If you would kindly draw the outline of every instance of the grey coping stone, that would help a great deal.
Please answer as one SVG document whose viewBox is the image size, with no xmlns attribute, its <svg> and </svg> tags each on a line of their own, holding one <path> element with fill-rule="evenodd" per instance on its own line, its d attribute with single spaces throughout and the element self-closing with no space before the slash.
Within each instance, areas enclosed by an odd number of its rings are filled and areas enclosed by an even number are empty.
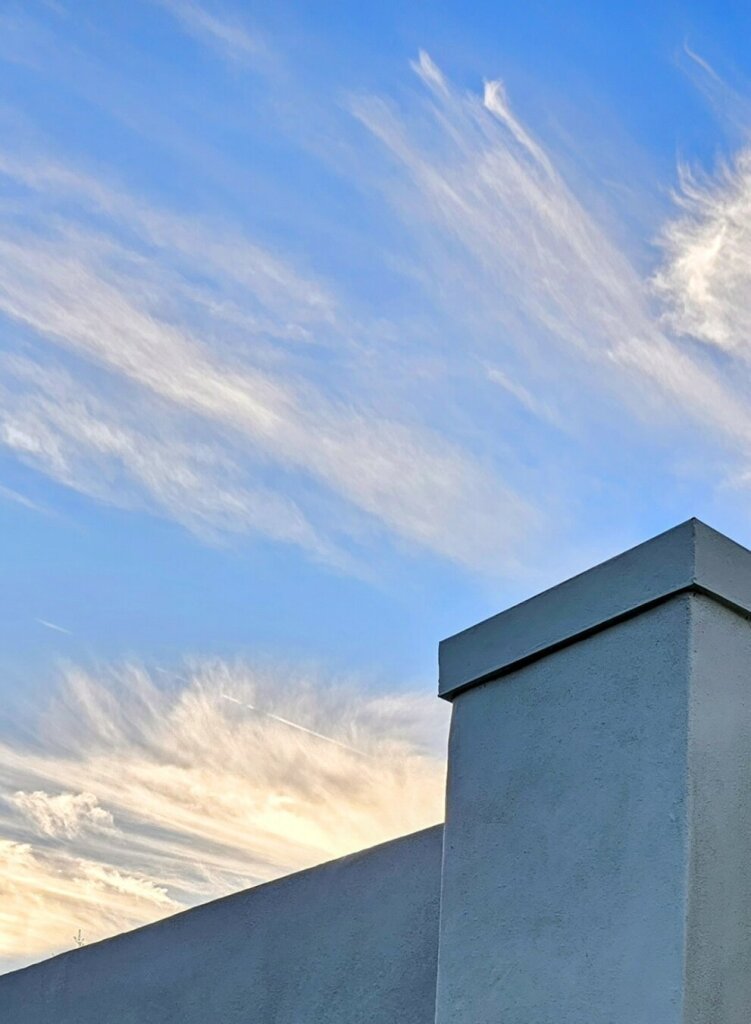
<svg viewBox="0 0 751 1024">
<path fill-rule="evenodd" d="M 669 530 L 538 595 L 442 641 L 439 647 L 439 695 L 449 700 L 467 688 L 507 672 L 547 652 L 574 641 L 680 593 L 702 592 L 747 615 L 751 614 L 751 551 L 694 518 Z"/>
</svg>

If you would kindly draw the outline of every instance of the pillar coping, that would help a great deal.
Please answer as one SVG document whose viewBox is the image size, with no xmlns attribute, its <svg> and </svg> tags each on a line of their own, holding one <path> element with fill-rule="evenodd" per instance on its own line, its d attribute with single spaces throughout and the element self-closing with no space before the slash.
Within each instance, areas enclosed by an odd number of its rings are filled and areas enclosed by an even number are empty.
<svg viewBox="0 0 751 1024">
<path fill-rule="evenodd" d="M 683 523 L 560 584 L 448 638 L 439 644 L 439 695 L 450 701 L 464 690 L 487 681 L 680 594 L 691 592 L 706 594 L 746 616 L 751 616 L 751 551 L 693 517 Z"/>
</svg>

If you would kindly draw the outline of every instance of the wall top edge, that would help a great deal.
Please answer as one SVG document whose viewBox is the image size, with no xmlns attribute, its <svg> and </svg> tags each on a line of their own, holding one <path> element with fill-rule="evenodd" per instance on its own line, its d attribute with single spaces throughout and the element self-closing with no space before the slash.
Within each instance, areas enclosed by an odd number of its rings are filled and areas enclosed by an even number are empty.
<svg viewBox="0 0 751 1024">
<path fill-rule="evenodd" d="M 693 518 L 562 583 L 442 641 L 439 647 L 439 696 L 451 700 L 462 691 L 553 650 L 677 594 L 693 590 L 708 594 L 744 613 L 751 614 L 751 551 L 698 520 Z"/>
</svg>

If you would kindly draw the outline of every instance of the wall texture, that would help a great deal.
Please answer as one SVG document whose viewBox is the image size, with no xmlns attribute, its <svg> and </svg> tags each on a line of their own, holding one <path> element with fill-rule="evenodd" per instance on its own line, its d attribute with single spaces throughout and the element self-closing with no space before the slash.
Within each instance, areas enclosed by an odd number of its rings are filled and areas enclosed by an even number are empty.
<svg viewBox="0 0 751 1024">
<path fill-rule="evenodd" d="M 442 643 L 440 691 L 453 698 L 443 865 L 436 1024 L 655 1024 L 748 1024 L 751 994 L 751 553 L 694 520 Z"/>
<path fill-rule="evenodd" d="M 438 1024 L 607 1024 L 678 1024 L 682 1021 L 686 900 L 686 791 L 691 595 L 680 595 L 646 612 L 461 694 L 455 701 L 450 746 L 438 985 Z"/>
<path fill-rule="evenodd" d="M 690 820 L 684 999 L 686 1024 L 747 1024 L 751 1016 L 751 621 L 711 599 L 697 594 L 692 600 L 693 611 L 691 651 L 692 681 L 689 711 L 689 780 Z"/>
<path fill-rule="evenodd" d="M 433 1024 L 434 1016 L 442 831 L 438 826 L 379 847 L 233 895 L 115 938 L 59 956 L 0 978 L 0 1021 L 9 1024 L 275 1024 Z"/>
</svg>

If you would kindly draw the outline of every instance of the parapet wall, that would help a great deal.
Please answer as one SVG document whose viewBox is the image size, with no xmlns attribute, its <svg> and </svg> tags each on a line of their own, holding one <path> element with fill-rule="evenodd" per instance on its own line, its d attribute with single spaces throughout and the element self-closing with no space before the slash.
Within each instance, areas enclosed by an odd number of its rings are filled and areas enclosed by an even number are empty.
<svg viewBox="0 0 751 1024">
<path fill-rule="evenodd" d="M 12 973 L 0 979 L 0 1021 L 9 1024 L 273 1024 L 434 1024 L 442 825 L 362 852 L 213 902 L 156 923 Z"/>
</svg>

